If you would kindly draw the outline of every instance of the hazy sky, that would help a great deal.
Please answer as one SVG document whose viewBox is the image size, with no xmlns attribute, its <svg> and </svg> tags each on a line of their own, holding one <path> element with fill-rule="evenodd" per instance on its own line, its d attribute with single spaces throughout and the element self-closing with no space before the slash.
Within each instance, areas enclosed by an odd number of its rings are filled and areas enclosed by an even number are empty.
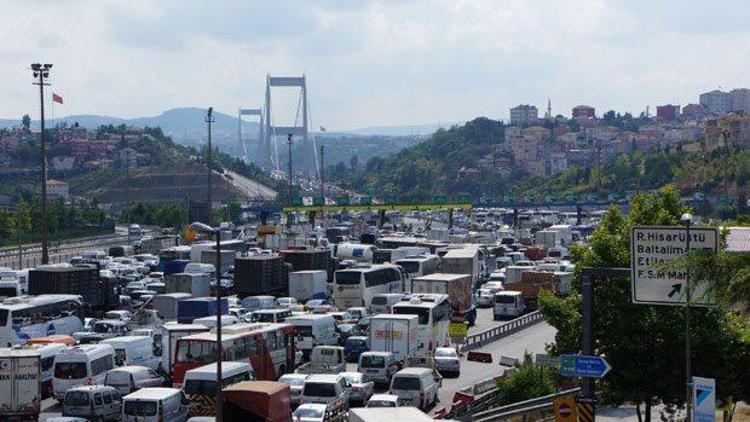
<svg viewBox="0 0 750 422">
<path fill-rule="evenodd" d="M 554 113 L 569 115 L 571 106 L 582 104 L 637 113 L 654 104 L 696 102 L 701 91 L 750 85 L 750 3 L 746 0 L 696 1 L 689 0 L 625 1 L 581 0 L 468 0 L 312 1 L 248 0 L 102 1 L 0 1 L 3 23 L 0 27 L 0 116 L 13 119 L 27 112 L 38 118 L 37 94 L 32 85 L 29 64 L 36 61 L 55 63 L 52 74 L 53 90 L 64 96 L 66 105 L 55 108 L 55 115 L 100 114 L 124 117 L 150 116 L 177 106 L 213 107 L 234 114 L 237 108 L 262 105 L 265 75 L 307 75 L 313 125 L 334 129 L 465 120 L 481 115 L 507 119 L 509 106 L 530 102 L 543 110 L 550 96 Z M 294 118 L 296 93 L 277 89 L 279 109 L 273 115 L 279 124 Z"/>
</svg>

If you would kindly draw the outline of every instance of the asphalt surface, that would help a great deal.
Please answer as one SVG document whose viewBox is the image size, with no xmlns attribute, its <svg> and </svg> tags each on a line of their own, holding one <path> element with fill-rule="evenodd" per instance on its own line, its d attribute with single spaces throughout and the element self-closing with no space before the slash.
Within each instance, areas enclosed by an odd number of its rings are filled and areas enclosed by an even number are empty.
<svg viewBox="0 0 750 422">
<path fill-rule="evenodd" d="M 275 199 L 277 194 L 276 191 L 251 179 L 245 177 L 235 172 L 225 169 L 225 174 L 230 174 L 231 179 L 225 177 L 225 179 L 235 187 L 243 192 L 249 197 L 261 197 L 265 199 Z"/>
</svg>

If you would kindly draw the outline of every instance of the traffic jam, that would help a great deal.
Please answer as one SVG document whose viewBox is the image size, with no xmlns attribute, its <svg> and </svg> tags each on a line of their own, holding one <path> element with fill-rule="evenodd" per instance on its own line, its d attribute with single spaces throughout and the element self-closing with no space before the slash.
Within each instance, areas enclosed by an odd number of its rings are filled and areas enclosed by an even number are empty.
<svg viewBox="0 0 750 422">
<path fill-rule="evenodd" d="M 569 291 L 574 269 L 568 258 L 570 246 L 592 233 L 598 218 L 548 210 L 475 209 L 470 213 L 455 212 L 450 230 L 444 223 L 447 211 L 387 212 L 387 223 L 378 229 L 367 213 L 347 213 L 325 228 L 306 222 L 301 214 L 294 225 L 236 226 L 223 222 L 210 237 L 186 228 L 179 236 L 169 232 L 135 233 L 132 244 L 85 252 L 65 263 L 18 270 L 0 268 L 0 413 L 0 418 L 56 421 L 107 420 L 140 421 L 272 420 L 276 421 L 377 420 L 405 407 L 424 418 L 438 407 L 444 378 L 460 378 L 465 338 L 479 324 L 498 324 L 536 310 L 538 293 L 544 289 L 563 296 Z M 354 415 L 353 408 L 373 408 L 368 417 Z"/>
</svg>

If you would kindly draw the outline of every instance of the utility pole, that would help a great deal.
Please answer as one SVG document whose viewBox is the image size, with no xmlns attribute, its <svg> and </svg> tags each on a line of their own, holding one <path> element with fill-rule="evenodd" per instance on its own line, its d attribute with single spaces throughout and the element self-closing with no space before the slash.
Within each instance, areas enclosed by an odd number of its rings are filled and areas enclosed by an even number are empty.
<svg viewBox="0 0 750 422">
<path fill-rule="evenodd" d="M 321 145 L 320 150 L 320 175 L 321 191 L 321 195 L 323 199 L 324 203 L 323 205 L 325 205 L 325 187 L 324 182 L 325 184 L 324 173 L 325 169 L 324 164 L 324 145 Z"/>
<path fill-rule="evenodd" d="M 35 63 L 31 65 L 34 78 L 38 78 L 38 82 L 32 83 L 39 86 L 40 99 L 41 145 L 42 177 L 41 208 L 42 206 L 42 264 L 45 265 L 49 263 L 48 246 L 48 215 L 47 192 L 47 150 L 45 130 L 44 99 L 44 86 L 49 86 L 50 84 L 44 81 L 49 77 L 50 70 L 53 64 L 43 64 Z"/>
<path fill-rule="evenodd" d="M 208 178 L 207 203 L 207 223 L 210 227 L 212 223 L 212 176 L 213 168 L 212 145 L 212 123 L 214 122 L 213 115 L 213 108 L 209 106 L 205 120 L 208 130 L 208 156 L 207 154 Z"/>
<path fill-rule="evenodd" d="M 21 210 L 18 204 L 16 206 L 17 210 L 16 221 L 17 236 L 18 250 L 18 268 L 19 270 L 23 269 L 22 260 L 22 252 L 21 229 Z"/>
</svg>

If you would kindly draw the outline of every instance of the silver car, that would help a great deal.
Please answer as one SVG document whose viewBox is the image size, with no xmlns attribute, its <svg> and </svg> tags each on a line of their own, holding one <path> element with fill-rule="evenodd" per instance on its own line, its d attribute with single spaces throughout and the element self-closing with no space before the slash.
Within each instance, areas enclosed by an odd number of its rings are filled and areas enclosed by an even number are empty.
<svg viewBox="0 0 750 422">
<path fill-rule="evenodd" d="M 435 353 L 434 358 L 437 369 L 443 375 L 451 374 L 456 377 L 460 377 L 460 359 L 455 349 L 447 347 L 440 347 L 435 349 Z"/>
<path fill-rule="evenodd" d="M 374 390 L 374 382 L 365 374 L 358 372 L 342 372 L 341 374 L 345 379 L 347 384 L 351 389 L 351 393 L 349 397 L 349 404 L 355 404 L 364 406 L 368 401 L 372 395 Z"/>
<path fill-rule="evenodd" d="M 280 377 L 278 381 L 281 382 L 286 383 L 290 386 L 291 394 L 291 402 L 294 407 L 300 404 L 300 399 L 304 385 L 305 381 L 309 375 L 303 374 L 295 374 L 286 374 Z"/>
</svg>

